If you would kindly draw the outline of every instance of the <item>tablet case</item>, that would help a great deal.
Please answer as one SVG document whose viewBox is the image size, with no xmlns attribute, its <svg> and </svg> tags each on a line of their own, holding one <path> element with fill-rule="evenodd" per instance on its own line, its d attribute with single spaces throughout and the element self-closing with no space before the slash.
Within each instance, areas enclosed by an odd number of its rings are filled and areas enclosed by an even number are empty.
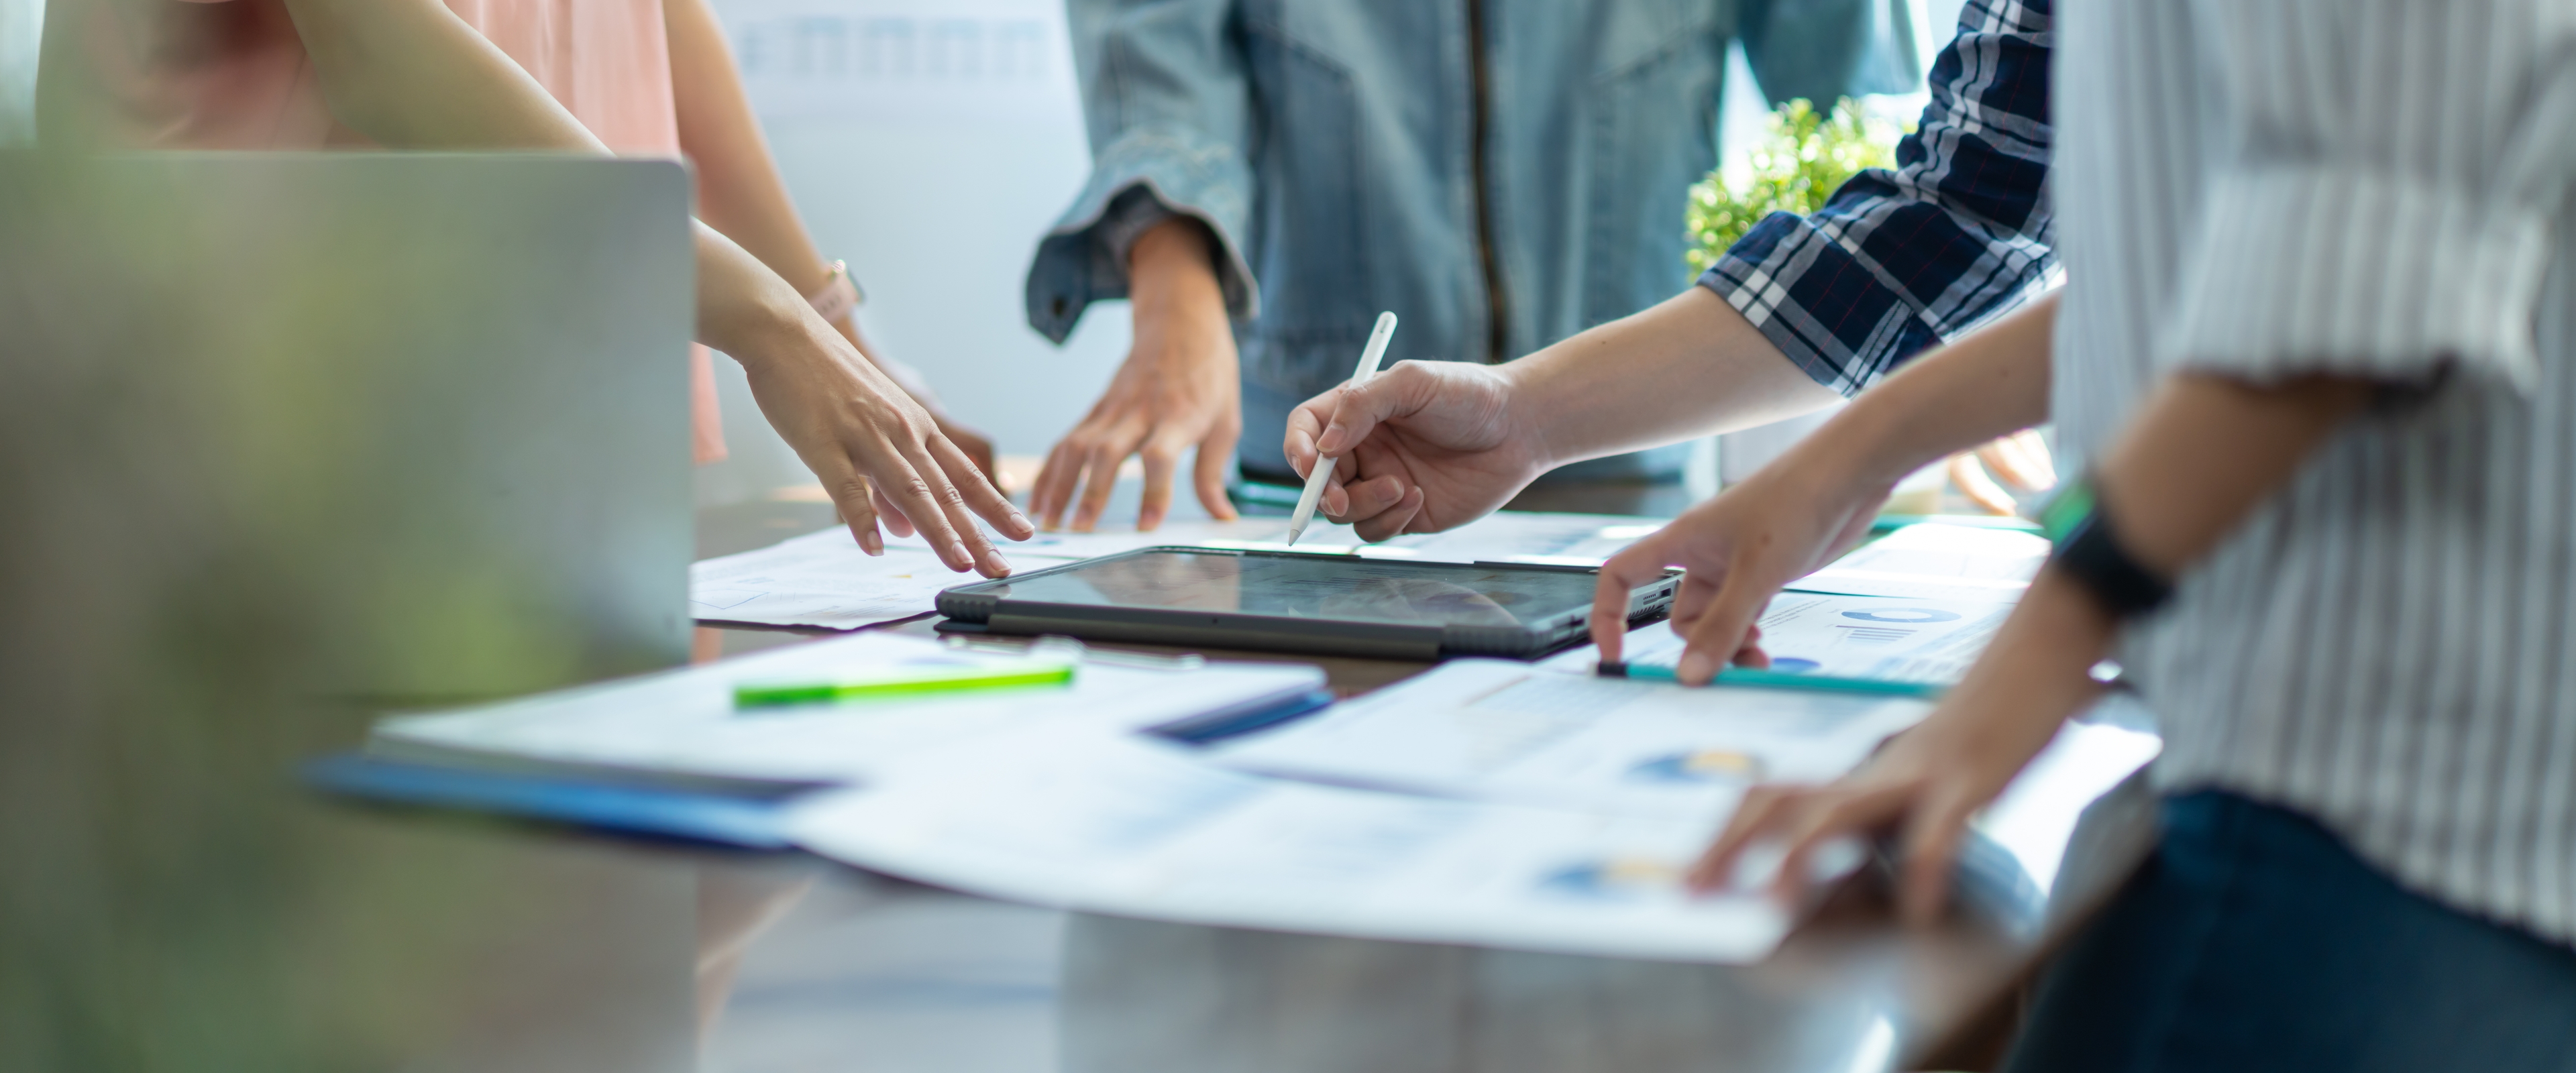
<svg viewBox="0 0 2576 1073">
<path fill-rule="evenodd" d="M 1410 625 L 1211 611 L 1044 603 L 1007 599 L 989 590 L 1046 573 L 1095 566 L 1106 559 L 1094 559 L 1007 578 L 950 588 L 939 594 L 935 607 L 949 618 L 982 626 L 985 632 L 1022 635 L 1059 634 L 1090 640 L 1430 661 L 1449 656 L 1535 658 L 1586 637 L 1587 608 L 1579 608 L 1541 623 L 1524 626 Z M 1660 581 L 1632 592 L 1629 610 L 1630 622 L 1648 621 L 1668 613 L 1681 574 L 1673 571 Z M 1134 550 L 1108 559 L 1166 553 L 1252 557 L 1321 557 L 1310 553 L 1167 546 Z M 1471 564 L 1418 563 L 1422 567 L 1597 574 L 1598 568 L 1547 564 L 1478 562 Z"/>
</svg>

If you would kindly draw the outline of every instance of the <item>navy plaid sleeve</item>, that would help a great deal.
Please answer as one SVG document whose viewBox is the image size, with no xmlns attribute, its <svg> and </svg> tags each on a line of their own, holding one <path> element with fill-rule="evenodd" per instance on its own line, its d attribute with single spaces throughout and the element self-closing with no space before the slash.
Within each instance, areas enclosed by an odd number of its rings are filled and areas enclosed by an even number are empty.
<svg viewBox="0 0 2576 1073">
<path fill-rule="evenodd" d="M 2048 80 L 2052 0 L 1968 0 L 1955 38 L 1930 72 L 1930 99 L 1916 131 L 1899 142 L 1897 170 L 1871 169 L 1844 183 L 1823 208 L 1806 218 L 1778 212 L 1755 224 L 1698 282 L 1725 298 L 1816 380 L 1849 396 L 1876 381 L 1908 358 L 2017 304 L 2056 275 L 2051 206 L 2045 188 L 2051 144 Z"/>
</svg>

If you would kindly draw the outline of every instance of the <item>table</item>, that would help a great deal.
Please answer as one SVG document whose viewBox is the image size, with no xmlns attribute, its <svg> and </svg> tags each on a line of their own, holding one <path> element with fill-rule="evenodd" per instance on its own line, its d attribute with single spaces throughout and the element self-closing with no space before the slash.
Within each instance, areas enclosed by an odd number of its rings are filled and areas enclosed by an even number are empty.
<svg viewBox="0 0 2576 1073">
<path fill-rule="evenodd" d="M 741 987 L 714 1038 L 710 1068 L 745 1073 L 829 1062 L 836 1068 L 1046 1069 L 1052 1056 L 1066 1073 L 1274 1073 L 1387 1069 L 1506 1073 L 1713 1070 L 1784 1071 L 1987 1067 L 2010 1036 L 2022 987 L 2066 926 L 2116 886 L 2144 851 L 2150 805 L 2135 780 L 2091 808 L 2049 898 L 1972 891 L 1967 905 L 1940 926 L 1913 931 L 1896 925 L 1883 882 L 1848 883 L 1768 961 L 1747 967 L 1681 965 L 1276 933 L 1037 911 L 829 868 L 770 873 L 776 892 L 811 879 L 820 889 L 748 947 Z M 700 557 L 744 550 L 833 523 L 828 504 L 772 500 L 701 513 Z M 1511 505 L 1523 509 L 1672 513 L 1678 490 L 1667 484 L 1545 488 Z M 1315 662 L 1344 696 L 1379 688 L 1427 666 L 1405 661 L 1210 652 L 1218 658 Z M 697 649 L 702 659 L 810 640 L 828 633 L 701 627 Z M 928 636 L 929 618 L 880 628 Z"/>
</svg>

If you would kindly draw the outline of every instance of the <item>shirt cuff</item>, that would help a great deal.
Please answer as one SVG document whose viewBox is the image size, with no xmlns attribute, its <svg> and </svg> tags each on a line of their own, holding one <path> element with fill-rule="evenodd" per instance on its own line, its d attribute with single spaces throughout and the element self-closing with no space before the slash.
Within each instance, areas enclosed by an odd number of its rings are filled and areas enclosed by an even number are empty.
<svg viewBox="0 0 2576 1073">
<path fill-rule="evenodd" d="M 1093 231 L 1093 240 L 1110 259 L 1119 264 L 1128 264 L 1133 245 L 1147 230 L 1180 214 L 1164 202 L 1148 187 L 1140 184 L 1130 187 L 1114 198 Z"/>
<path fill-rule="evenodd" d="M 1128 297 L 1126 254 L 1138 235 L 1173 214 L 1200 220 L 1216 239 L 1212 251 L 1218 282 L 1230 317 L 1241 322 L 1258 316 L 1258 293 L 1237 238 L 1248 224 L 1251 174 L 1237 153 L 1177 131 L 1132 131 L 1099 153 L 1085 188 L 1039 246 L 1024 287 L 1029 325 L 1056 342 L 1064 342 L 1090 302 Z"/>
<path fill-rule="evenodd" d="M 1856 256 L 1796 214 L 1773 213 L 1748 230 L 1696 281 L 1734 307 L 1787 357 L 1820 384 L 1848 396 L 1857 394 L 1908 358 L 1941 343 L 1941 338 L 1914 307 Z"/>
<path fill-rule="evenodd" d="M 2429 383 L 2450 368 L 2528 392 L 2538 381 L 2533 319 L 2547 264 L 2548 219 L 2520 206 L 2482 203 L 2457 190 L 2384 174 L 2302 167 L 2223 177 L 2214 184 L 2183 264 L 2183 290 L 2157 351 L 2164 364 L 2272 380 L 2309 373 L 2334 373 L 2415 384 Z"/>
</svg>

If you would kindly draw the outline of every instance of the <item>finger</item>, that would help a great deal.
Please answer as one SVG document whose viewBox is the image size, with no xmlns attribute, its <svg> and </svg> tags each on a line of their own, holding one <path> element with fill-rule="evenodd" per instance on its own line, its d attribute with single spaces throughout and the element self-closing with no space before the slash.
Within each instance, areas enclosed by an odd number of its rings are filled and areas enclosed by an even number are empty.
<svg viewBox="0 0 2576 1073">
<path fill-rule="evenodd" d="M 1143 486 L 1137 525 L 1138 531 L 1149 531 L 1159 526 L 1169 512 L 1173 479 L 1183 447 L 1180 443 L 1158 436 L 1143 445 L 1138 453 L 1143 469 Z"/>
<path fill-rule="evenodd" d="M 1903 790 L 1893 787 L 1861 792 L 1847 790 L 1829 791 L 1811 798 L 1795 820 L 1786 826 L 1783 854 L 1772 885 L 1774 896 L 1784 904 L 1796 904 L 1810 884 L 1814 853 L 1828 841 L 1880 826 L 1904 800 Z"/>
<path fill-rule="evenodd" d="M 1135 454 L 1144 437 L 1142 429 L 1129 433 L 1113 433 L 1114 438 L 1096 442 L 1084 462 L 1084 485 L 1070 525 L 1077 532 L 1089 532 L 1093 530 L 1114 492 L 1119 468 L 1126 458 Z"/>
<path fill-rule="evenodd" d="M 1979 462 L 1977 453 L 1969 452 L 1952 456 L 1947 465 L 1949 481 L 1987 513 L 2007 516 L 2015 511 L 2015 504 L 2011 494 L 1994 480 Z"/>
<path fill-rule="evenodd" d="M 1402 502 L 1411 491 L 1400 478 L 1390 474 L 1328 488 L 1327 496 L 1339 491 L 1343 501 L 1339 510 L 1326 510 L 1326 519 L 1341 524 L 1356 524 L 1370 520 Z"/>
<path fill-rule="evenodd" d="M 880 521 L 886 530 L 899 537 L 911 537 L 916 531 L 910 522 L 884 494 L 881 488 L 877 488 L 872 484 L 871 500 L 881 516 Z"/>
<path fill-rule="evenodd" d="M 1662 535 L 1670 530 L 1659 530 L 1612 557 L 1601 568 L 1588 624 L 1592 638 L 1603 662 L 1618 662 L 1627 626 L 1633 590 L 1661 578 L 1667 553 Z"/>
<path fill-rule="evenodd" d="M 1770 657 L 1760 644 L 1762 632 L 1758 622 L 1748 629 L 1745 639 L 1734 654 L 1733 664 L 1758 669 L 1768 669 L 1771 665 Z"/>
<path fill-rule="evenodd" d="M 897 508 L 910 518 L 924 540 L 949 569 L 961 572 L 975 568 L 974 558 L 943 506 L 937 491 L 945 482 L 935 485 L 921 471 L 923 467 L 897 449 L 886 451 L 888 456 L 877 476 L 877 482 Z"/>
<path fill-rule="evenodd" d="M 1197 495 L 1210 516 L 1221 521 L 1234 521 L 1238 515 L 1226 491 L 1227 478 L 1233 470 L 1241 426 L 1238 420 L 1224 422 L 1198 444 L 1194 472 Z"/>
<path fill-rule="evenodd" d="M 1088 444 L 1079 428 L 1052 448 L 1031 490 L 1031 510 L 1046 530 L 1055 530 L 1061 526 L 1065 510 L 1069 507 L 1082 472 L 1082 460 L 1088 454 Z"/>
<path fill-rule="evenodd" d="M 1396 504 L 1354 528 L 1354 532 L 1364 540 L 1374 543 L 1404 533 L 1412 520 L 1419 515 L 1426 499 L 1426 493 L 1418 486 L 1404 491 Z"/>
<path fill-rule="evenodd" d="M 1908 819 L 1904 839 L 1899 888 L 1900 915 L 1910 924 L 1922 925 L 1937 922 L 1943 910 L 1958 847 L 1965 834 L 1969 808 L 1945 802 L 1938 806 L 1918 808 Z"/>
<path fill-rule="evenodd" d="M 999 578 L 1011 573 L 1011 566 L 976 522 L 963 490 L 949 478 L 947 469 L 929 441 L 932 437 L 905 444 L 907 459 L 938 509 L 940 519 L 945 522 L 950 549 L 966 560 L 967 565 L 986 577 Z M 966 465 L 963 455 L 951 450 L 956 464 Z"/>
<path fill-rule="evenodd" d="M 830 494 L 837 512 L 861 549 L 870 556 L 882 555 L 884 548 L 882 539 L 878 531 L 878 513 L 873 501 L 872 482 L 843 465 L 827 467 L 834 472 L 817 474 Z"/>
<path fill-rule="evenodd" d="M 1685 874 L 1686 887 L 1696 892 L 1705 893 L 1727 886 L 1741 853 L 1754 842 L 1769 833 L 1772 825 L 1800 791 L 1792 788 L 1773 786 L 1756 786 L 1746 792 L 1719 836 Z"/>
<path fill-rule="evenodd" d="M 1319 454 L 1314 445 L 1329 420 L 1337 389 L 1299 404 L 1290 414 L 1283 443 L 1283 452 L 1293 471 L 1301 478 L 1307 477 Z"/>
<path fill-rule="evenodd" d="M 1676 669 L 1676 679 L 1687 685 L 1704 685 L 1743 647 L 1746 638 L 1773 594 L 1770 587 L 1753 583 L 1743 571 L 1731 571 L 1705 610 L 1689 627 L 1684 650 Z"/>
<path fill-rule="evenodd" d="M 1035 534 L 1035 528 L 988 476 L 988 471 L 979 467 L 973 454 L 944 436 L 934 436 L 927 445 L 932 456 L 957 490 L 972 513 L 989 521 L 1013 540 L 1025 540 Z"/>
</svg>

